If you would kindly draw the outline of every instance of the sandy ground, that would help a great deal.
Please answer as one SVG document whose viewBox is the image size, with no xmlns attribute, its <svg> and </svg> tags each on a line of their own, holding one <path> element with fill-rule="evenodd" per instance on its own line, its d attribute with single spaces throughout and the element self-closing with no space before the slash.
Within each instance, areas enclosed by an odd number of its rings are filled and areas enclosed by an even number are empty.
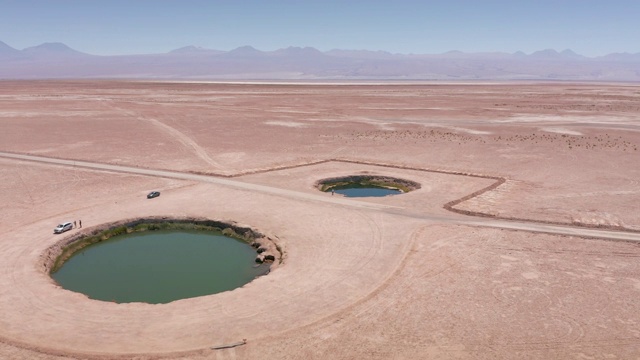
<svg viewBox="0 0 640 360">
<path fill-rule="evenodd" d="M 0 151 L 56 158 L 217 176 L 240 184 L 171 178 L 0 158 L 0 359 L 150 359 L 361 358 L 384 359 L 638 358 L 640 354 L 640 272 L 638 243 L 457 225 L 454 220 L 472 218 L 446 211 L 442 206 L 505 179 L 503 185 L 455 205 L 456 209 L 499 218 L 640 230 L 640 150 L 640 87 L 632 84 L 491 84 L 311 85 L 168 83 L 108 81 L 3 82 L 0 88 Z M 234 291 L 159 305 L 102 303 L 58 287 L 40 267 L 42 253 L 57 241 L 107 222 L 144 216 L 199 217 L 238 222 L 277 238 L 285 251 L 284 263 L 272 273 Z M 347 201 L 313 189 L 318 179 L 353 174 L 396 176 L 421 183 L 421 190 L 398 196 Z M 51 234 L 57 222 L 82 219 L 84 227 L 63 235 Z M 218 351 L 209 348 L 242 340 L 248 344 Z M 146 200 L 149 190 L 163 191 L 158 199 Z"/>
</svg>

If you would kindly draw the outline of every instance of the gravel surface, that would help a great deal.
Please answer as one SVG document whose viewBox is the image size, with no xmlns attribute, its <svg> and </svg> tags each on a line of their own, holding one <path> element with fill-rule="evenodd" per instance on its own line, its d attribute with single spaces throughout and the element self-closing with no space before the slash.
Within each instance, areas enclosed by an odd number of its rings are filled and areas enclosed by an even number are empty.
<svg viewBox="0 0 640 360">
<path fill-rule="evenodd" d="M 640 302 L 639 232 L 640 168 L 638 164 L 640 87 L 632 84 L 515 84 L 299 85 L 135 82 L 115 81 L 5 81 L 0 89 L 0 207 L 0 359 L 327 359 L 388 359 L 637 358 L 640 354 Z M 210 218 L 251 227 L 276 240 L 285 253 L 283 263 L 271 273 L 233 291 L 158 305 L 96 301 L 60 288 L 42 269 L 43 255 L 49 247 L 105 223 L 150 216 Z M 364 174 L 397 177 L 421 183 L 420 190 L 385 198 L 349 199 L 315 190 L 318 179 Z M 61 235 L 51 234 L 56 223 L 81 219 L 83 226 Z M 163 192 L 159 199 L 145 199 L 151 189 Z M 244 340 L 247 344 L 213 350 Z M 455 201 L 452 213 L 443 207 Z"/>
</svg>

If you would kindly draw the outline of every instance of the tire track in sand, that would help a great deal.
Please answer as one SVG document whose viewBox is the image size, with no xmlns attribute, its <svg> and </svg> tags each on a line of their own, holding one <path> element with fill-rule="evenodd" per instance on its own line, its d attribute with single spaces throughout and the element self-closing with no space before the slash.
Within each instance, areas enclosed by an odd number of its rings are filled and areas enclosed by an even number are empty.
<svg viewBox="0 0 640 360">
<path fill-rule="evenodd" d="M 147 122 L 164 132 L 168 134 L 170 138 L 178 140 L 185 148 L 189 149 L 198 157 L 210 165 L 217 169 L 223 169 L 222 163 L 221 164 L 210 157 L 206 150 L 202 147 L 190 137 L 177 129 L 166 124 L 156 119 L 142 116 L 130 110 L 119 107 L 111 103 L 107 103 L 108 106 L 124 113 L 141 121 Z"/>
</svg>

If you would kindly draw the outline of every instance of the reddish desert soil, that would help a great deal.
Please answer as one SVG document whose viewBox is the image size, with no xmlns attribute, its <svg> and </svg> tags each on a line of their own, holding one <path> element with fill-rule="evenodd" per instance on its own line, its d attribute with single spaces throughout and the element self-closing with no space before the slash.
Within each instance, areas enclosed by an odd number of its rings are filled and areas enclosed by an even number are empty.
<svg viewBox="0 0 640 360">
<path fill-rule="evenodd" d="M 108 81 L 4 81 L 0 87 L 0 152 L 79 161 L 73 166 L 0 157 L 0 358 L 15 359 L 360 359 L 640 358 L 640 249 L 638 243 L 463 225 L 474 216 L 571 225 L 578 229 L 603 227 L 632 233 L 640 230 L 640 86 L 633 84 L 245 84 Z M 151 216 L 211 218 L 249 226 L 279 241 L 285 260 L 273 272 L 233 291 L 160 305 L 99 302 L 60 288 L 42 269 L 43 253 L 57 242 L 109 222 Z M 398 196 L 349 200 L 316 191 L 313 184 L 320 179 L 357 174 L 393 176 L 421 183 L 421 189 Z M 215 177 L 211 182 L 196 176 L 171 177 L 96 168 L 100 163 Z M 57 222 L 81 219 L 84 227 L 62 235 L 51 234 Z M 453 205 L 458 214 L 445 209 L 443 205 L 477 192 L 477 196 Z M 210 348 L 244 340 L 246 345 L 217 350 Z M 162 191 L 161 197 L 148 201 L 145 196 L 151 190 Z"/>
</svg>

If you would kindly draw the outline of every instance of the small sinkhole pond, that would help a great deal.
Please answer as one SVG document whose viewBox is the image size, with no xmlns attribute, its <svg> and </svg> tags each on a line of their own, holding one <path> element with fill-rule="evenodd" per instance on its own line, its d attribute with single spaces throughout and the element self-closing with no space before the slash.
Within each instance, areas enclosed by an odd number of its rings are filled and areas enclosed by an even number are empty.
<svg viewBox="0 0 640 360">
<path fill-rule="evenodd" d="M 320 191 L 334 193 L 347 197 L 381 197 L 406 193 L 421 188 L 420 184 L 410 180 L 395 178 L 395 177 L 371 175 L 351 175 L 342 177 L 324 179 L 319 181 L 315 185 Z"/>
<path fill-rule="evenodd" d="M 331 189 L 336 193 L 348 197 L 381 197 L 391 195 L 401 194 L 402 193 L 399 189 L 387 188 L 378 186 L 368 185 L 353 184 L 349 185 L 338 186 Z"/>
<path fill-rule="evenodd" d="M 68 259 L 59 270 L 51 274 L 54 280 L 65 289 L 82 293 L 93 299 L 119 303 L 138 302 L 158 304 L 188 298 L 219 293 L 240 287 L 269 272 L 269 264 L 255 264 L 256 251 L 248 243 L 224 235 L 220 232 L 214 231 L 182 230 L 161 230 L 138 232 L 115 236 L 107 240 L 83 248 Z"/>
</svg>

